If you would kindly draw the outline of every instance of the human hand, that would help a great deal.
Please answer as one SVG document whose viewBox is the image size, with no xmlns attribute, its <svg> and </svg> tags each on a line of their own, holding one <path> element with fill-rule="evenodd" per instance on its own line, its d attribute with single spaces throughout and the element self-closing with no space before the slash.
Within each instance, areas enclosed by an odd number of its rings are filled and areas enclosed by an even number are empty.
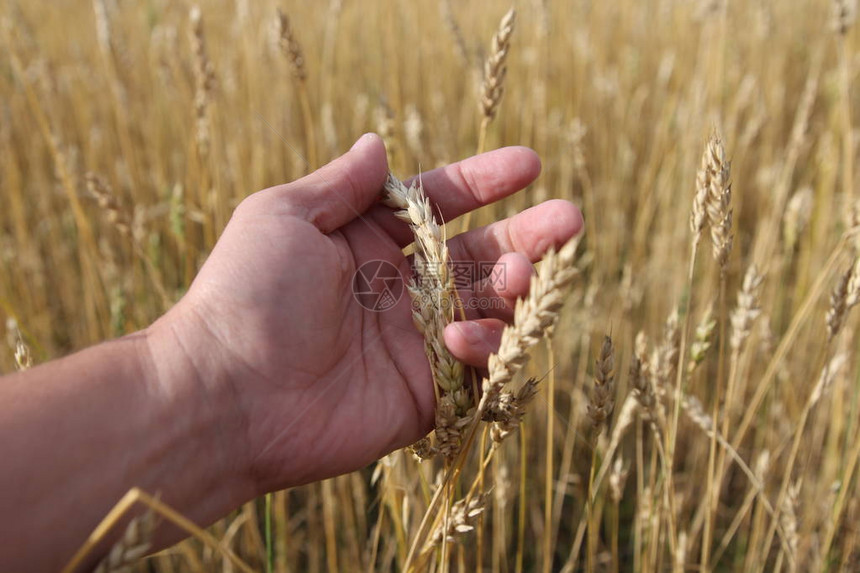
<svg viewBox="0 0 860 573">
<path fill-rule="evenodd" d="M 390 263 L 407 279 L 412 274 L 402 249 L 413 240 L 409 228 L 377 201 L 388 171 L 384 147 L 378 135 L 364 135 L 348 153 L 305 178 L 253 194 L 241 203 L 186 296 L 150 329 L 163 348 L 178 349 L 193 368 L 206 401 L 222 403 L 226 412 L 244 431 L 244 446 L 236 464 L 248 472 L 258 493 L 295 485 L 354 470 L 423 436 L 432 428 L 435 392 L 421 336 L 412 324 L 410 299 L 405 293 L 393 307 L 383 311 L 364 308 L 353 295 L 353 278 L 362 264 L 375 260 Z M 488 296 L 505 303 L 485 312 L 469 311 L 468 321 L 449 325 L 444 340 L 453 354 L 468 364 L 485 367 L 488 354 L 496 349 L 504 322 L 511 319 L 514 299 L 527 293 L 533 263 L 551 246 L 559 246 L 581 230 L 582 222 L 578 209 L 569 202 L 554 199 L 513 217 L 450 239 L 451 260 L 504 265 L 505 287 L 481 281 L 460 293 L 466 304 Z M 512 194 L 530 183 L 540 172 L 539 160 L 533 151 L 516 147 L 497 150 L 422 175 L 425 191 L 445 221 Z"/>
</svg>

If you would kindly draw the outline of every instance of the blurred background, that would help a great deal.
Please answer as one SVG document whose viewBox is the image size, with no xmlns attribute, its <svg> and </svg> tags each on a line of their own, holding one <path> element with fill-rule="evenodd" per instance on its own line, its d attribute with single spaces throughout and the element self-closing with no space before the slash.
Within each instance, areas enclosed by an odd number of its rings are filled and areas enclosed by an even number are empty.
<svg viewBox="0 0 860 573">
<path fill-rule="evenodd" d="M 498 26 L 512 5 L 506 1 L 327 0 L 318 2 L 118 0 L 3 1 L 0 5 L 0 318 L 5 319 L 9 350 L 0 353 L 0 372 L 44 361 L 147 326 L 182 296 L 241 198 L 266 187 L 293 180 L 346 151 L 363 132 L 377 131 L 386 141 L 391 169 L 400 178 L 503 145 L 528 145 L 543 161 L 543 175 L 525 191 L 474 216 L 473 227 L 558 196 L 580 204 L 587 221 L 578 277 L 550 346 L 540 346 L 529 369 L 540 378 L 553 370 L 525 417 L 521 434 L 506 441 L 486 472 L 486 509 L 439 559 L 430 549 L 420 568 L 438 570 L 857 570 L 858 406 L 856 323 L 843 296 L 844 326 L 833 333 L 830 295 L 856 259 L 855 78 L 859 69 L 853 4 L 845 0 L 617 0 L 518 0 L 502 77 L 498 64 Z M 362 472 L 274 495 L 271 567 L 279 571 L 398 570 L 403 567 L 441 466 L 398 452 Z M 724 267 L 713 260 L 708 231 L 691 258 L 690 215 L 706 142 L 719 133 L 730 169 L 733 245 Z M 214 525 L 212 532 L 256 570 L 268 566 L 262 500 Z M 613 338 L 615 418 L 598 438 L 586 414 L 597 359 L 607 333 Z M 230 566 L 223 556 L 191 540 L 144 561 L 141 571 L 197 571 Z M 634 386 L 629 369 L 636 360 L 650 367 L 658 408 L 617 419 Z M 480 102 L 492 74 L 504 90 L 490 113 Z M 753 263 L 762 280 L 743 292 L 744 278 Z M 672 393 L 677 378 L 687 400 Z"/>
</svg>

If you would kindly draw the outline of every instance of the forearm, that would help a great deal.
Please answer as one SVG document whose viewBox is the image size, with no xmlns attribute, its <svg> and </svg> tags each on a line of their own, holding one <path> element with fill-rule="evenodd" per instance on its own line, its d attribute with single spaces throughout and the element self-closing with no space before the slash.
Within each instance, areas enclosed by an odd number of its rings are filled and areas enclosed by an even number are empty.
<svg viewBox="0 0 860 573">
<path fill-rule="evenodd" d="M 157 495 L 197 523 L 209 523 L 254 494 L 242 471 L 241 445 L 233 443 L 241 428 L 229 427 L 234 417 L 224 415 L 228 397 L 209 391 L 218 386 L 202 379 L 165 326 L 155 336 L 153 328 L 82 351 L 74 355 L 0 380 L 0 459 L 4 468 L 0 475 L 0 571 L 55 570 L 63 566 L 97 524 L 127 490 L 135 486 Z M 162 530 L 158 534 L 163 543 L 177 534 Z"/>
</svg>

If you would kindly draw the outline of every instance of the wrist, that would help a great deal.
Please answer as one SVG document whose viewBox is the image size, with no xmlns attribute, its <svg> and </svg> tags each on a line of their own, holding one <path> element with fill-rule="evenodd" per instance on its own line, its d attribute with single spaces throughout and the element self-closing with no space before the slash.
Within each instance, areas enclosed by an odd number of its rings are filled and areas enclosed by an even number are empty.
<svg viewBox="0 0 860 573">
<path fill-rule="evenodd" d="M 211 337 L 199 318 L 181 302 L 145 330 L 138 354 L 148 390 L 162 402 L 176 425 L 181 449 L 190 454 L 189 464 L 194 468 L 192 489 L 196 490 L 187 498 L 201 521 L 211 521 L 257 495 L 249 468 L 246 425 L 242 405 L 227 372 L 220 367 Z"/>
</svg>

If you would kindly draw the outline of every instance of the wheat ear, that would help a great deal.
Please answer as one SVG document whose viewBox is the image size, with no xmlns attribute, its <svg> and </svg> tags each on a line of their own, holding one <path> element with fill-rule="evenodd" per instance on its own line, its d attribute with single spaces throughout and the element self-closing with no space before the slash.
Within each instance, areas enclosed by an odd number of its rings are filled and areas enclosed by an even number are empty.
<svg viewBox="0 0 860 573">
<path fill-rule="evenodd" d="M 594 431 L 593 439 L 597 439 L 603 428 L 608 426 L 608 419 L 614 407 L 614 380 L 615 376 L 614 345 L 610 336 L 605 334 L 599 357 L 595 362 L 594 385 L 587 408 L 588 415 L 591 420 Z"/>
<path fill-rule="evenodd" d="M 195 57 L 194 74 L 195 82 L 194 107 L 196 122 L 196 130 L 195 137 L 199 154 L 203 158 L 208 156 L 210 141 L 210 122 L 208 114 L 208 110 L 211 99 L 211 93 L 214 88 L 215 82 L 214 67 L 208 56 L 201 12 L 199 6 L 194 5 L 190 13 L 191 31 L 190 35 L 193 53 Z"/>
<path fill-rule="evenodd" d="M 13 318 L 8 318 L 6 324 L 8 344 L 14 349 L 14 358 L 17 371 L 27 370 L 32 367 L 32 357 L 30 348 L 25 342 L 17 321 Z"/>
<path fill-rule="evenodd" d="M 430 363 L 432 376 L 437 386 L 436 433 L 438 451 L 450 459 L 458 452 L 462 430 L 467 423 L 466 414 L 472 404 L 472 398 L 463 384 L 464 372 L 463 365 L 454 358 L 445 346 L 443 337 L 445 327 L 454 320 L 456 293 L 453 278 L 449 270 L 449 257 L 443 229 L 435 220 L 429 200 L 425 197 L 420 178 L 408 187 L 390 174 L 384 185 L 383 203 L 398 210 L 395 215 L 410 226 L 415 240 L 414 266 L 416 276 L 407 287 L 413 302 L 413 321 L 424 337 L 426 354 Z"/>
<path fill-rule="evenodd" d="M 704 223 L 697 211 L 701 209 L 703 200 L 708 224 L 710 228 L 713 255 L 723 273 L 725 271 L 732 245 L 732 221 L 733 211 L 731 207 L 730 163 L 727 159 L 722 141 L 718 134 L 713 134 L 708 141 L 697 177 L 697 193 L 694 201 L 693 216 L 693 233 L 701 233 Z"/>
<path fill-rule="evenodd" d="M 504 91 L 504 84 L 507 68 L 506 63 L 516 20 L 516 10 L 512 7 L 502 18 L 498 29 L 493 37 L 490 55 L 484 64 L 484 74 L 479 101 L 482 117 L 480 126 L 477 153 L 481 153 L 484 149 L 487 129 L 497 113 Z"/>
<path fill-rule="evenodd" d="M 481 414 L 497 404 L 502 389 L 521 369 L 528 359 L 528 350 L 539 342 L 546 332 L 556 321 L 564 300 L 565 291 L 578 273 L 573 263 L 579 241 L 578 237 L 571 240 L 557 252 L 551 249 L 546 255 L 537 277 L 532 279 L 528 296 L 517 301 L 514 314 L 514 322 L 503 330 L 499 351 L 489 357 L 489 376 L 483 382 L 483 394 L 477 411 Z"/>
<path fill-rule="evenodd" d="M 860 300 L 860 258 L 858 258 L 851 267 L 844 272 L 831 295 L 831 304 L 826 316 L 827 332 L 829 341 L 836 337 L 842 328 L 849 312 Z"/>
<path fill-rule="evenodd" d="M 502 18 L 498 29 L 493 37 L 490 55 L 485 63 L 484 78 L 481 96 L 481 110 L 484 118 L 491 120 L 495 117 L 504 91 L 504 81 L 507 69 L 506 63 L 516 20 L 516 10 L 512 7 Z"/>
</svg>

